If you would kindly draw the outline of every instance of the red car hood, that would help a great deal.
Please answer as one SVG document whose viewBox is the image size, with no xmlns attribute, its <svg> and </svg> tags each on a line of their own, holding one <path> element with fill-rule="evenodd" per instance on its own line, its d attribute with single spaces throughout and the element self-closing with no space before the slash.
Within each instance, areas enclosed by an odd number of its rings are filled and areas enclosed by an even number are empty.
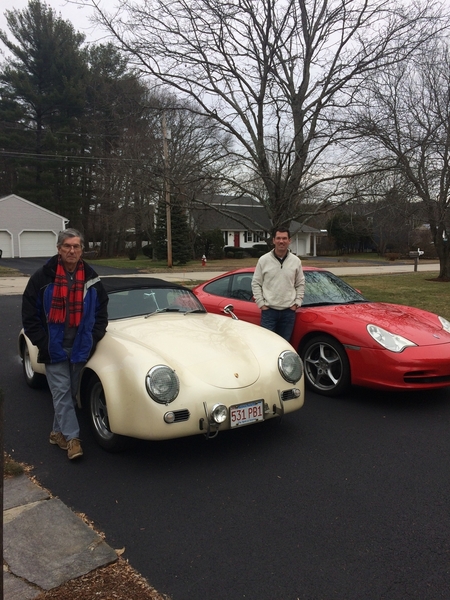
<svg viewBox="0 0 450 600">
<path fill-rule="evenodd" d="M 420 346 L 450 343 L 450 333 L 445 331 L 436 315 L 413 307 L 378 302 L 376 303 L 362 303 L 308 308 L 300 309 L 300 320 L 305 322 L 312 323 L 318 320 L 322 322 L 327 321 L 329 326 L 331 321 L 341 332 L 341 341 L 343 332 L 348 331 L 349 343 L 351 338 L 354 344 L 359 337 L 358 332 L 363 336 L 360 342 L 363 345 L 367 345 L 369 335 L 366 330 L 366 325 L 371 324 L 378 326 L 394 334 L 400 335 Z"/>
</svg>

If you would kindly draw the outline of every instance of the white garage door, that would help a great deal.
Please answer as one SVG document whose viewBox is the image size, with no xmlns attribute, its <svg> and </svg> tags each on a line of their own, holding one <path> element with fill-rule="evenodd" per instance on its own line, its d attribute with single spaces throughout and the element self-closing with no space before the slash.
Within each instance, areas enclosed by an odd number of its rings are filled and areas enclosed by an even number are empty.
<svg viewBox="0 0 450 600">
<path fill-rule="evenodd" d="M 10 233 L 6 231 L 0 231 L 0 250 L 2 250 L 2 258 L 12 258 L 12 238 Z"/>
<path fill-rule="evenodd" d="M 50 257 L 57 253 L 56 246 L 57 238 L 56 234 L 50 231 L 41 231 L 37 232 L 22 232 L 20 235 L 20 255 L 22 258 L 31 257 Z"/>
</svg>

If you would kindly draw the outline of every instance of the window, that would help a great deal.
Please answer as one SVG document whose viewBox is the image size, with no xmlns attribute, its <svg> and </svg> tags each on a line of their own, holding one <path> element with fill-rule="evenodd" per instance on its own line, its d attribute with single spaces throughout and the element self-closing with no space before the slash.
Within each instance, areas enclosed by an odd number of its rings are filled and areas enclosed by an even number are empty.
<svg viewBox="0 0 450 600">
<path fill-rule="evenodd" d="M 231 297 L 235 299 L 249 301 L 253 301 L 252 280 L 252 274 L 245 273 L 233 276 L 232 284 Z"/>
<path fill-rule="evenodd" d="M 223 277 L 223 278 L 216 280 L 205 286 L 204 290 L 208 293 L 214 295 L 226 297 L 230 297 L 229 287 L 230 285 L 230 277 Z"/>
</svg>

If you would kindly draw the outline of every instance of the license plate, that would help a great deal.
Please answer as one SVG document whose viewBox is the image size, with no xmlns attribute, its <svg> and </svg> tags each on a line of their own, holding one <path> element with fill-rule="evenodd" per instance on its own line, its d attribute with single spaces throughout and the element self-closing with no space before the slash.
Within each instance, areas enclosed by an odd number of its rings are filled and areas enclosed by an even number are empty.
<svg viewBox="0 0 450 600">
<path fill-rule="evenodd" d="M 230 424 L 231 428 L 237 427 L 255 422 L 264 420 L 263 400 L 255 401 L 230 407 Z"/>
</svg>

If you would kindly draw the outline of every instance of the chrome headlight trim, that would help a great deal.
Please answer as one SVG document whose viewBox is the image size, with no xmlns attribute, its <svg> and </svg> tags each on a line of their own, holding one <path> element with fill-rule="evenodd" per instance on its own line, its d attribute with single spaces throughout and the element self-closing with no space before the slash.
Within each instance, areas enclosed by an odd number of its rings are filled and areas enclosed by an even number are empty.
<svg viewBox="0 0 450 600">
<path fill-rule="evenodd" d="M 390 332 L 374 324 L 368 324 L 366 327 L 369 334 L 379 345 L 388 350 L 396 353 L 400 353 L 406 348 L 416 346 L 416 344 L 404 337 Z"/>
<path fill-rule="evenodd" d="M 301 378 L 303 374 L 303 365 L 299 355 L 295 352 L 288 350 L 281 353 L 278 358 L 278 368 L 281 375 L 284 379 L 290 383 L 294 384 L 298 382 Z"/>
<path fill-rule="evenodd" d="M 147 392 L 154 401 L 161 404 L 168 404 L 174 401 L 178 395 L 180 386 L 178 377 L 174 370 L 165 365 L 156 365 L 149 370 L 146 376 L 145 381 Z"/>
<path fill-rule="evenodd" d="M 450 333 L 450 321 L 440 316 L 438 316 L 438 318 L 440 321 L 443 329 L 449 333 Z"/>
</svg>

